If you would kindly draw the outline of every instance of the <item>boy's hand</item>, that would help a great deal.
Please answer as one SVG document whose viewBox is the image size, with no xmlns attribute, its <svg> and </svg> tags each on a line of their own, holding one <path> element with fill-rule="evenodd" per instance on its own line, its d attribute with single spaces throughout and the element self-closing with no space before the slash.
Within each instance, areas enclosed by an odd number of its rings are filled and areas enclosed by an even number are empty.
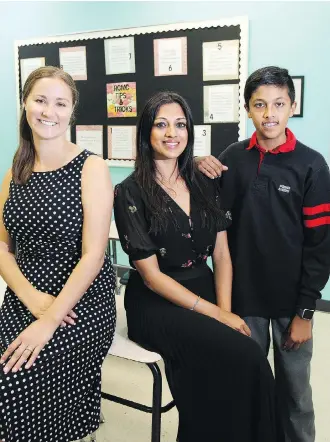
<svg viewBox="0 0 330 442">
<path fill-rule="evenodd" d="M 286 340 L 283 345 L 283 349 L 288 351 L 293 350 L 298 350 L 301 344 L 305 343 L 312 338 L 312 321 L 305 320 L 300 318 L 299 316 L 295 316 L 290 326 Z"/>
<path fill-rule="evenodd" d="M 221 176 L 223 171 L 227 171 L 228 167 L 222 164 L 218 159 L 211 155 L 210 156 L 198 157 L 194 158 L 197 165 L 200 172 L 201 172 L 210 178 L 213 179 Z"/>
</svg>

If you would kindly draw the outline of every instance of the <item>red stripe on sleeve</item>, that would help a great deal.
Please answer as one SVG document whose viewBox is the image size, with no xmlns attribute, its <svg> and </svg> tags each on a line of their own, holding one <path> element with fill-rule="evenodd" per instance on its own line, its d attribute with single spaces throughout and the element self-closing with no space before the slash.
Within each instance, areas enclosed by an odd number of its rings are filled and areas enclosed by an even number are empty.
<svg viewBox="0 0 330 442">
<path fill-rule="evenodd" d="M 330 216 L 326 216 L 311 220 L 305 220 L 304 222 L 306 227 L 310 228 L 317 227 L 323 225 L 330 224 Z"/>
<path fill-rule="evenodd" d="M 315 215 L 324 212 L 330 212 L 330 205 L 329 203 L 327 204 L 322 204 L 312 207 L 303 207 L 303 214 L 306 215 Z"/>
</svg>

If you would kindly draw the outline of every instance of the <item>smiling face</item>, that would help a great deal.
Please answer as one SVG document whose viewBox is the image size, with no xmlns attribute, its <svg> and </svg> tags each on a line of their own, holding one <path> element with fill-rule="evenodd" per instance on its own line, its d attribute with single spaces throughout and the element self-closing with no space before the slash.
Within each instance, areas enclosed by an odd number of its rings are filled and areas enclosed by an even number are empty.
<svg viewBox="0 0 330 442">
<path fill-rule="evenodd" d="M 286 139 L 285 130 L 289 119 L 293 114 L 297 103 L 291 103 L 287 87 L 279 87 L 272 85 L 264 85 L 257 88 L 251 97 L 247 111 L 248 113 L 248 117 L 252 119 L 257 133 L 257 138 L 259 142 L 270 140 L 273 144 L 277 146 L 284 143 Z"/>
<path fill-rule="evenodd" d="M 54 139 L 65 135 L 65 133 L 70 123 L 71 116 L 73 111 L 73 102 L 71 89 L 64 81 L 58 78 L 42 78 L 36 81 L 24 104 L 28 123 L 32 131 L 34 139 L 47 140 Z"/>
<path fill-rule="evenodd" d="M 187 121 L 184 113 L 180 105 L 176 103 L 169 103 L 171 104 L 166 104 L 160 107 L 155 119 L 150 136 L 150 142 L 154 152 L 154 159 L 177 159 L 185 149 L 188 142 L 188 138 Z"/>
</svg>

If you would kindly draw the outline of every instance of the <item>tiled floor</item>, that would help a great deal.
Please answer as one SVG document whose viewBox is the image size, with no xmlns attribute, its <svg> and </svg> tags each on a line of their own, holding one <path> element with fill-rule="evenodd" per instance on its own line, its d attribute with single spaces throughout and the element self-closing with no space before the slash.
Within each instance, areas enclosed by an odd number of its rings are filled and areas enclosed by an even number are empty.
<svg viewBox="0 0 330 442">
<path fill-rule="evenodd" d="M 314 354 L 312 368 L 312 381 L 316 418 L 317 437 L 315 442 L 330 442 L 330 329 L 330 315 L 325 313 L 317 313 L 315 318 L 314 335 Z M 140 401 L 146 404 L 150 404 L 152 387 L 152 376 L 147 366 L 109 356 L 106 360 L 103 367 L 103 391 L 107 392 L 136 401 Z M 102 409 L 106 422 L 101 425 L 97 433 L 97 442 L 150 442 L 150 415 L 116 404 L 106 401 L 102 401 Z M 177 427 L 177 409 L 173 409 L 162 417 L 162 442 L 175 442 Z M 170 401 L 171 397 L 165 380 L 164 384 L 163 403 Z"/>
<path fill-rule="evenodd" d="M 314 332 L 314 354 L 312 366 L 312 383 L 316 416 L 316 423 L 317 433 L 316 442 L 330 442 L 330 315 L 318 312 L 315 317 Z M 124 360 L 108 355 L 103 366 L 103 381 L 102 390 L 116 395 L 147 404 L 151 404 L 152 386 L 152 375 L 148 367 L 142 364 Z M 151 415 L 103 400 L 102 409 L 106 422 L 102 424 L 96 434 L 98 442 L 149 442 L 151 431 Z M 175 442 L 177 429 L 177 411 L 175 408 L 162 416 L 162 442 Z M 166 381 L 163 375 L 163 404 L 167 403 L 171 398 Z M 0 287 L 0 306 L 2 301 L 2 287 Z M 160 364 L 162 373 L 164 373 L 163 365 Z M 0 286 L 3 285 L 0 277 Z"/>
</svg>

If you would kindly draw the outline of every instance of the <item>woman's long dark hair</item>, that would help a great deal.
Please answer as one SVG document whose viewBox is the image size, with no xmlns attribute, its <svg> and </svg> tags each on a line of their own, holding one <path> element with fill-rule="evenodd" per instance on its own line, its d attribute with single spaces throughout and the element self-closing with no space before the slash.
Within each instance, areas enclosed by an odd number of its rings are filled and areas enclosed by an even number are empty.
<svg viewBox="0 0 330 442">
<path fill-rule="evenodd" d="M 146 104 L 140 116 L 137 128 L 137 146 L 134 177 L 137 183 L 141 188 L 146 196 L 146 201 L 152 214 L 151 225 L 151 230 L 155 233 L 167 228 L 168 222 L 171 217 L 168 207 L 168 198 L 166 192 L 156 183 L 156 166 L 154 160 L 154 152 L 150 141 L 151 131 L 160 108 L 164 105 L 174 103 L 178 104 L 182 109 L 187 122 L 188 141 L 185 149 L 178 158 L 178 173 L 184 180 L 188 189 L 199 208 L 202 219 L 203 225 L 209 225 L 212 220 L 216 222 L 220 217 L 221 211 L 216 204 L 215 200 L 211 201 L 209 197 L 210 193 L 206 188 L 209 179 L 203 176 L 196 169 L 193 158 L 194 136 L 194 127 L 192 115 L 190 108 L 185 99 L 175 92 L 166 91 L 157 93 L 150 98 Z"/>
</svg>

